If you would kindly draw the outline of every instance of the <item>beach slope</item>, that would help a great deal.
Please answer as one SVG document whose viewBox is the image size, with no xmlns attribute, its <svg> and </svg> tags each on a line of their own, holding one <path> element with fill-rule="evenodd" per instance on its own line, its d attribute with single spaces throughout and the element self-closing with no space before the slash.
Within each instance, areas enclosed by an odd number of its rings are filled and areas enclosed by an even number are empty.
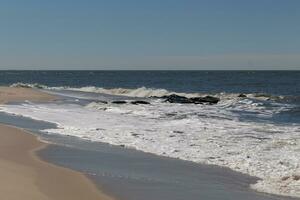
<svg viewBox="0 0 300 200">
<path fill-rule="evenodd" d="M 5 125 L 0 124 L 0 193 L 1 199 L 14 200 L 86 200 L 111 200 L 112 198 L 100 192 L 92 182 L 82 174 L 78 172 L 64 168 L 56 166 L 41 160 L 35 155 L 35 151 L 45 147 L 47 145 L 37 140 L 35 136 L 23 130 Z M 0 103 L 6 103 L 12 101 L 22 101 L 26 100 L 35 101 L 49 101 L 55 99 L 55 97 L 38 91 L 26 88 L 14 88 L 0 87 Z"/>
<path fill-rule="evenodd" d="M 55 96 L 42 92 L 38 90 L 28 88 L 14 87 L 0 87 L 0 104 L 6 103 L 12 101 L 16 102 L 21 101 L 27 101 L 25 100 L 38 102 L 45 101 L 49 101 L 54 100 L 57 98 Z"/>
</svg>

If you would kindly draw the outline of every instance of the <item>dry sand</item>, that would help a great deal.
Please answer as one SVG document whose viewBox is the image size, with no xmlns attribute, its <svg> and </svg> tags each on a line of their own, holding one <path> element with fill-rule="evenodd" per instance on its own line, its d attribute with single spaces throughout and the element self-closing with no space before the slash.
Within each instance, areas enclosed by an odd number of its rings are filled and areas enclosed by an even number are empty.
<svg viewBox="0 0 300 200">
<path fill-rule="evenodd" d="M 11 200 L 111 200 L 112 198 L 100 192 L 92 182 L 82 174 L 78 172 L 50 164 L 41 160 L 35 155 L 35 151 L 44 147 L 47 145 L 37 140 L 35 136 L 20 129 L 0 124 L 0 199 Z M 24 88 L 8 88 L 0 87 L 0 102 L 29 100 L 34 101 L 46 101 L 55 99 L 55 97 L 40 92 L 35 90 Z"/>
</svg>

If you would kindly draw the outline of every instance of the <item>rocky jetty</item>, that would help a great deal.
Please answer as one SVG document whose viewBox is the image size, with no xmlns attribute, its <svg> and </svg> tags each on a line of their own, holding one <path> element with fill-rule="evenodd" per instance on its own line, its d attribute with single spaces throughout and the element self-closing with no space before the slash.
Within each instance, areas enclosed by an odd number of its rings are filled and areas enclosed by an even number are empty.
<svg viewBox="0 0 300 200">
<path fill-rule="evenodd" d="M 188 98 L 184 96 L 180 96 L 175 94 L 170 94 L 172 95 L 163 96 L 160 98 L 165 99 L 165 102 L 173 103 L 190 104 L 217 104 L 220 100 L 219 98 L 211 96 L 197 97 Z"/>
</svg>

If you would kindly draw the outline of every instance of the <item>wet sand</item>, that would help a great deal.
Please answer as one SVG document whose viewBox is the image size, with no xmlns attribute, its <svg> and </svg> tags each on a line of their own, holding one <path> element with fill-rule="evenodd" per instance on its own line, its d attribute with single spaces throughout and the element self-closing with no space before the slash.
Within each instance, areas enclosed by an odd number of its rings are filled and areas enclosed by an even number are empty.
<svg viewBox="0 0 300 200">
<path fill-rule="evenodd" d="M 269 195 L 261 193 L 257 193 L 249 188 L 249 184 L 254 182 L 256 178 L 242 175 L 223 168 L 196 164 L 175 159 L 164 158 L 120 147 L 113 147 L 109 145 L 78 140 L 76 138 L 59 136 L 48 136 L 62 138 L 64 145 L 67 140 L 69 145 L 74 142 L 80 149 L 51 145 L 46 148 L 45 144 L 37 141 L 36 137 L 21 130 L 11 127 L 0 125 L 0 195 L 8 199 L 33 199 L 65 199 L 96 199 L 103 200 L 111 198 L 99 192 L 103 189 L 110 194 L 121 199 L 139 200 L 144 199 L 179 199 L 215 199 L 230 200 L 234 199 L 255 200 L 288 200 L 292 198 Z M 50 101 L 56 98 L 48 94 L 42 98 L 38 95 L 29 96 L 26 91 L 41 93 L 36 90 L 18 88 L 24 92 L 12 94 L 9 87 L 6 92 L 10 93 L 9 99 L 2 102 L 31 100 L 35 101 Z M 31 126 L 35 127 L 36 122 L 30 123 L 28 119 L 17 116 L 11 116 L 2 123 L 25 128 L 35 133 Z M 98 184 L 96 186 L 82 174 L 68 168 L 84 172 Z M 54 143 L 61 139 L 55 138 Z M 46 159 L 47 163 L 38 158 Z M 56 165 L 49 164 L 48 162 L 55 163 Z M 14 95 L 19 96 L 14 99 Z M 95 187 L 99 186 L 99 190 Z"/>
<path fill-rule="evenodd" d="M 37 140 L 36 136 L 17 128 L 0 124 L 0 193 L 1 199 L 18 200 L 81 200 L 85 199 L 92 200 L 111 200 L 112 198 L 100 192 L 92 182 L 81 173 L 45 162 L 39 159 L 36 155 L 36 151 L 46 147 L 47 145 Z M 34 90 L 26 88 L 14 88 L 0 87 L 0 103 L 6 103 L 10 101 L 22 101 L 26 100 L 35 101 L 50 101 L 55 99 L 56 97 Z"/>
<path fill-rule="evenodd" d="M 19 101 L 27 101 L 25 100 L 38 102 L 45 101 L 49 101 L 54 100 L 57 98 L 55 96 L 32 89 L 28 88 L 14 87 L 0 87 L 0 104 L 6 103 L 12 101 L 16 102 Z"/>
</svg>

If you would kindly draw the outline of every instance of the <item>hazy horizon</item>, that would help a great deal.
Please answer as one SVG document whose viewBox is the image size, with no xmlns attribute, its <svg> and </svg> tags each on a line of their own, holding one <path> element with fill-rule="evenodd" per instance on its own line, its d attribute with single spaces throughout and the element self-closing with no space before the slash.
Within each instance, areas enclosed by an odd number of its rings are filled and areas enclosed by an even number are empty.
<svg viewBox="0 0 300 200">
<path fill-rule="evenodd" d="M 56 0 L 44 2 L 33 0 L 24 1 L 14 0 L 7 2 L 0 2 L 0 25 L 2 30 L 0 34 L 0 70 L 23 69 L 49 70 L 53 69 L 74 70 L 82 69 L 101 70 L 133 70 L 137 69 L 142 70 L 160 69 L 167 70 L 254 70 L 300 70 L 300 29 L 298 25 L 300 18 L 300 1 L 294 0 L 285 1 L 259 0 L 247 1 L 229 0 L 225 2 L 220 0 L 209 1 L 205 0 L 198 1 L 194 0 L 180 1 L 163 0 L 143 1 L 129 0 L 125 2 L 118 0 L 112 1 L 98 0 L 84 1 Z"/>
</svg>

